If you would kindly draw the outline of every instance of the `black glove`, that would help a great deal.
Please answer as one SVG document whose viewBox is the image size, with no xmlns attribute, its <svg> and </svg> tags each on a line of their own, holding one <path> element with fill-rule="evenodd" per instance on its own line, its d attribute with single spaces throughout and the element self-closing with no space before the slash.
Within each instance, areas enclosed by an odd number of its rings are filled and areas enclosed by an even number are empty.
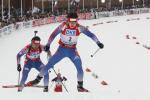
<svg viewBox="0 0 150 100">
<path fill-rule="evenodd" d="M 62 80 L 67 81 L 67 78 L 65 77 L 62 78 L 64 79 Z"/>
<path fill-rule="evenodd" d="M 44 48 L 44 51 L 48 52 L 50 48 L 49 44 L 48 46 L 47 44 Z"/>
<path fill-rule="evenodd" d="M 104 48 L 103 42 L 102 44 L 99 40 L 97 43 L 98 47 L 99 45 L 99 48 L 103 49 L 101 48 Z"/>
<path fill-rule="evenodd" d="M 19 64 L 17 64 L 17 69 L 20 73 L 21 69 L 21 65 Z"/>
</svg>

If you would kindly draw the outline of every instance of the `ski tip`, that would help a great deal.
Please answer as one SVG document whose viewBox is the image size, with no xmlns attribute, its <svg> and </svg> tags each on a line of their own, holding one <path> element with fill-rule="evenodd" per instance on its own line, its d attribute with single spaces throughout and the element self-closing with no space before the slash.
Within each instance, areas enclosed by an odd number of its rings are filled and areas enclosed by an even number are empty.
<svg viewBox="0 0 150 100">
<path fill-rule="evenodd" d="M 91 91 L 87 90 L 85 91 L 77 91 L 80 93 L 84 93 L 82 92 L 86 93 L 85 92 L 87 93 Z"/>
<path fill-rule="evenodd" d="M 14 88 L 19 87 L 19 85 L 3 85 L 2 88 Z"/>
<path fill-rule="evenodd" d="M 7 86 L 2 86 L 2 88 L 7 88 Z"/>
<path fill-rule="evenodd" d="M 18 88 L 23 86 L 17 85 L 3 85 L 2 88 Z M 45 86 L 41 85 L 33 85 L 35 86 L 26 85 L 26 84 L 22 87 L 30 87 L 41 88 L 45 88 Z"/>
</svg>

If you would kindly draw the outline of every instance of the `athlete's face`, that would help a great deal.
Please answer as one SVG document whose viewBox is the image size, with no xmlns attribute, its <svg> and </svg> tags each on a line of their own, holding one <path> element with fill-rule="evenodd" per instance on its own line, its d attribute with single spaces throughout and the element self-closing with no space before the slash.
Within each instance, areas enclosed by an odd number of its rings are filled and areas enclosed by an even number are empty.
<svg viewBox="0 0 150 100">
<path fill-rule="evenodd" d="M 77 22 L 75 18 L 75 21 L 70 21 L 70 18 L 68 22 L 70 28 L 75 28 L 77 26 Z"/>
<path fill-rule="evenodd" d="M 37 49 L 39 48 L 40 44 L 41 43 L 36 43 L 32 42 L 32 48 L 36 50 Z"/>
<path fill-rule="evenodd" d="M 77 22 L 75 21 L 69 21 L 68 23 L 70 28 L 75 28 L 77 24 Z"/>
</svg>

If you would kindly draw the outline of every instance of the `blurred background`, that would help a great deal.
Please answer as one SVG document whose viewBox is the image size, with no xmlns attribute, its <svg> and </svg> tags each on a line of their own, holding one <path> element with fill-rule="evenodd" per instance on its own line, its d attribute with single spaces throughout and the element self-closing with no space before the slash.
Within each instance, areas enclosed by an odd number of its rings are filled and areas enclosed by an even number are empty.
<svg viewBox="0 0 150 100">
<path fill-rule="evenodd" d="M 35 19 L 45 18 L 53 16 L 67 15 L 66 14 L 71 11 L 75 11 L 79 13 L 103 12 L 123 10 L 141 8 L 146 8 L 150 7 L 150 0 L 0 0 L 0 28 L 9 25 L 13 23 L 14 24 L 17 22 L 25 21 L 29 21 Z"/>
</svg>

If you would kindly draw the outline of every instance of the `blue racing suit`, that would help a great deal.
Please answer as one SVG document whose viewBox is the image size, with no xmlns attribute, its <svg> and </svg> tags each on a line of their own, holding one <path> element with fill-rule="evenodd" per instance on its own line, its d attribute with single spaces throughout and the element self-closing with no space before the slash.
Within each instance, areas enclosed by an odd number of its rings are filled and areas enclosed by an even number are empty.
<svg viewBox="0 0 150 100">
<path fill-rule="evenodd" d="M 67 22 L 63 22 L 62 24 L 58 26 L 50 36 L 48 41 L 47 45 L 51 45 L 52 42 L 59 33 L 60 35 L 59 46 L 55 54 L 50 58 L 48 62 L 42 69 L 39 74 L 39 76 L 41 76 L 46 75 L 48 70 L 62 59 L 65 57 L 68 57 L 74 64 L 77 70 L 77 77 L 78 81 L 83 81 L 83 76 L 84 72 L 83 74 L 82 62 L 76 48 L 77 42 L 78 36 L 79 38 L 80 33 L 82 33 L 91 38 L 94 42 L 98 42 L 99 41 L 97 37 L 85 27 L 78 24 L 77 23 L 77 27 L 73 28 L 69 28 L 69 25 L 68 27 Z"/>
<path fill-rule="evenodd" d="M 44 52 L 44 46 L 40 45 L 39 49 L 35 50 L 32 50 L 32 48 L 30 44 L 26 46 L 17 54 L 17 64 L 20 64 L 20 60 L 23 55 L 27 56 L 25 58 L 24 65 L 23 69 L 22 76 L 20 83 L 21 86 L 24 85 L 27 79 L 29 73 L 32 68 L 34 68 L 39 71 L 41 70 L 44 65 L 40 59 L 40 54 L 43 50 Z M 48 86 L 49 82 L 49 74 L 45 74 L 47 75 L 44 75 L 44 86 Z"/>
</svg>

